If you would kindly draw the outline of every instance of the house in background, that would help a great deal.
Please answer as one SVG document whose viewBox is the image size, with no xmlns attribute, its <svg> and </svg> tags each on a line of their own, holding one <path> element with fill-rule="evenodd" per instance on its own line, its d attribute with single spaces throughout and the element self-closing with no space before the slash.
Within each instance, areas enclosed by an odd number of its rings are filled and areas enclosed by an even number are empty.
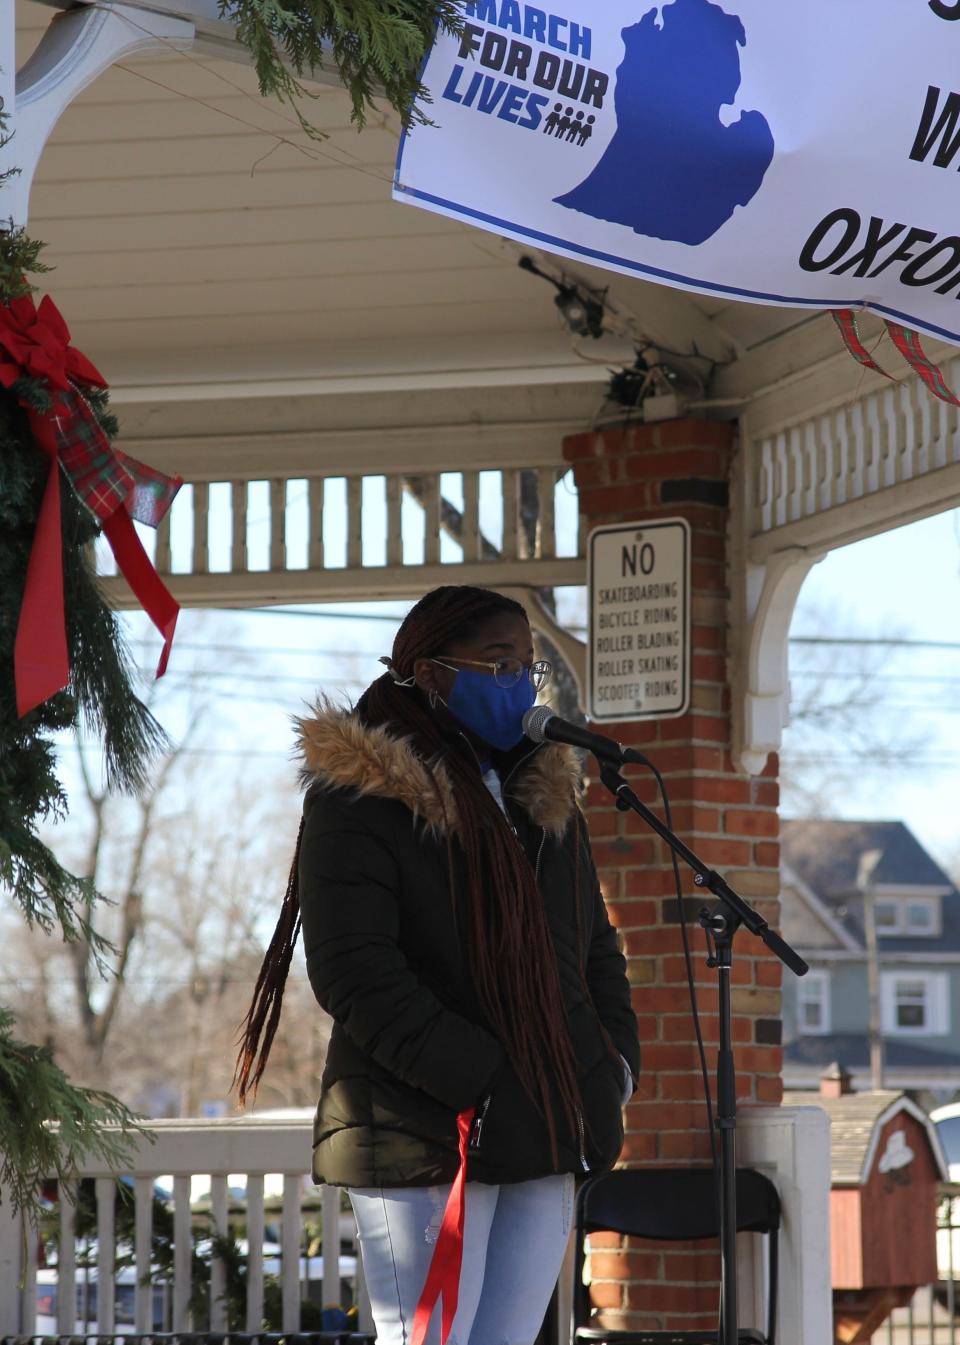
<svg viewBox="0 0 960 1345">
<path fill-rule="evenodd" d="M 786 1088 L 815 1088 L 826 1065 L 837 1060 L 851 1072 L 857 1089 L 869 1088 L 868 982 L 863 886 L 867 873 L 874 904 L 880 978 L 880 1014 L 885 1058 L 884 1087 L 922 1090 L 942 1102 L 960 1091 L 960 892 L 903 823 L 892 821 L 787 820 L 782 823 L 782 933 L 811 965 L 807 977 L 784 976 L 784 1075 Z"/>
</svg>

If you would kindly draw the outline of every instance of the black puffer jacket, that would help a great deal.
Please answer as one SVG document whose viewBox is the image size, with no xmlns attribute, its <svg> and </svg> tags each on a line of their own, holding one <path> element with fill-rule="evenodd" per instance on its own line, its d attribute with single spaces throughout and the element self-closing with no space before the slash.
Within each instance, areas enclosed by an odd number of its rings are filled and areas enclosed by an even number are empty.
<svg viewBox="0 0 960 1345">
<path fill-rule="evenodd" d="M 307 969 L 316 997 L 334 1020 L 315 1125 L 314 1178 L 319 1183 L 365 1187 L 430 1185 L 452 1180 L 458 1166 L 456 1113 L 490 1099 L 477 1151 L 470 1154 L 468 1178 L 492 1184 L 530 1179 L 553 1172 L 547 1127 L 487 1026 L 471 983 L 456 910 L 465 888 L 460 847 L 456 842 L 457 804 L 442 765 L 431 776 L 408 742 L 363 725 L 352 715 L 324 709 L 299 724 L 307 789 L 299 881 Z M 640 1052 L 624 962 L 604 907 L 583 825 L 575 826 L 577 761 L 566 747 L 528 745 L 503 766 L 505 800 L 520 840 L 537 871 L 556 951 L 583 1102 L 581 1125 L 567 1126 L 557 1105 L 560 1170 L 582 1173 L 612 1166 L 622 1148 L 622 1054 L 636 1079 Z M 450 892 L 447 829 L 453 833 L 454 901 Z M 574 892 L 579 887 L 580 917 L 575 915 Z"/>
</svg>

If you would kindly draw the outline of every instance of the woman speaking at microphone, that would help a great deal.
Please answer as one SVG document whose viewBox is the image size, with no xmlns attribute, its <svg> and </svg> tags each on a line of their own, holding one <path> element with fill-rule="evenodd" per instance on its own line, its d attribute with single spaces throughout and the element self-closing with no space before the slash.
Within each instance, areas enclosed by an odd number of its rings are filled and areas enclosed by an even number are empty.
<svg viewBox="0 0 960 1345">
<path fill-rule="evenodd" d="M 623 1144 L 621 1106 L 633 1090 L 640 1065 L 637 1032 L 624 962 L 602 901 L 577 796 L 578 770 L 572 749 L 549 742 L 535 746 L 523 737 L 522 719 L 551 675 L 550 664 L 536 660 L 525 609 L 492 590 L 443 586 L 418 601 L 401 625 L 384 673 L 349 712 L 323 705 L 298 723 L 305 797 L 304 816 L 283 910 L 258 980 L 237 1063 L 240 1098 L 256 1091 L 279 1019 L 283 987 L 301 921 L 308 974 L 317 999 L 334 1020 L 314 1131 L 314 1180 L 348 1188 L 355 1215 L 379 1345 L 530 1345 L 537 1335 L 561 1266 L 571 1224 L 575 1178 L 612 1166 Z"/>
</svg>

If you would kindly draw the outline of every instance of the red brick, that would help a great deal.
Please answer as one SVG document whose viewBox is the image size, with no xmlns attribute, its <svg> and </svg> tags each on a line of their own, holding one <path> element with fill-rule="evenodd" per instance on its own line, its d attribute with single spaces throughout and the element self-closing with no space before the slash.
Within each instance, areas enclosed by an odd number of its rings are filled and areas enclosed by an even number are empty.
<svg viewBox="0 0 960 1345">
<path fill-rule="evenodd" d="M 771 955 L 757 959 L 756 974 L 756 985 L 764 987 L 780 987 L 782 983 L 782 963 Z"/>
<path fill-rule="evenodd" d="M 695 780 L 698 801 L 728 804 L 748 804 L 750 800 L 750 782 L 741 778 L 707 778 Z"/>
<path fill-rule="evenodd" d="M 719 1280 L 721 1267 L 719 1252 L 711 1251 L 698 1251 L 696 1252 L 670 1252 L 660 1258 L 665 1279 L 672 1282 L 703 1284 L 707 1282 Z"/>
<path fill-rule="evenodd" d="M 756 843 L 753 848 L 753 860 L 759 866 L 765 868 L 779 869 L 780 855 L 780 848 L 779 843 L 765 841 Z"/>
<path fill-rule="evenodd" d="M 590 1266 L 591 1280 L 608 1279 L 653 1281 L 662 1280 L 663 1254 L 646 1251 L 632 1251 L 624 1251 L 591 1253 Z"/>
<path fill-rule="evenodd" d="M 697 1066 L 695 1047 L 692 1042 L 684 1044 L 649 1044 L 644 1051 L 643 1067 L 648 1070 L 666 1071 L 692 1069 Z"/>
<path fill-rule="evenodd" d="M 624 1298 L 623 1287 L 620 1283 L 613 1281 L 596 1281 L 590 1285 L 590 1300 L 596 1307 L 618 1308 L 622 1305 Z"/>
<path fill-rule="evenodd" d="M 710 1144 L 708 1134 L 705 1127 L 699 1131 L 682 1131 L 661 1133 L 658 1137 L 658 1157 L 664 1161 L 697 1160 L 706 1162 L 710 1156 Z"/>
<path fill-rule="evenodd" d="M 627 870 L 624 875 L 624 889 L 626 897 L 658 897 L 675 895 L 675 882 L 672 869 L 660 868 L 640 868 Z"/>
<path fill-rule="evenodd" d="M 751 849 L 750 842 L 723 838 L 704 838 L 697 843 L 697 855 L 708 864 L 721 867 L 743 867 L 750 863 Z"/>
<path fill-rule="evenodd" d="M 661 1100 L 657 1100 L 634 1105 L 631 1114 L 631 1127 L 659 1132 L 696 1129 L 705 1124 L 705 1114 L 704 1107 L 698 1105 L 694 1100 L 669 1103 Z"/>
<path fill-rule="evenodd" d="M 612 900 L 605 902 L 611 922 L 619 929 L 628 929 L 651 926 L 658 923 L 660 919 L 659 902 L 652 899 L 637 899 L 635 900 Z"/>
<path fill-rule="evenodd" d="M 738 1072 L 746 1074 L 777 1074 L 782 1066 L 782 1047 L 766 1046 L 736 1046 L 734 1050 L 735 1066 Z"/>
<path fill-rule="evenodd" d="M 663 1073 L 659 1075 L 658 1082 L 659 1095 L 666 1099 L 702 1097 L 702 1081 L 698 1071 L 697 1073 Z"/>
<path fill-rule="evenodd" d="M 729 833 L 742 836 L 773 838 L 779 837 L 780 831 L 779 816 L 773 811 L 727 809 L 724 816 L 724 830 Z"/>
<path fill-rule="evenodd" d="M 624 1145 L 621 1154 L 621 1159 L 628 1163 L 644 1163 L 652 1161 L 657 1157 L 657 1135 L 652 1132 L 632 1132 L 625 1135 Z"/>
<path fill-rule="evenodd" d="M 612 1249 L 619 1248 L 626 1243 L 623 1235 L 612 1231 L 605 1230 L 588 1234 L 588 1249 Z"/>
<path fill-rule="evenodd" d="M 654 859 L 654 839 L 646 837 L 616 837 L 599 839 L 591 844 L 594 860 L 598 868 L 628 868 L 652 863 Z"/>
<path fill-rule="evenodd" d="M 724 683 L 726 679 L 726 660 L 721 654 L 694 653 L 691 660 L 693 680 L 717 683 Z"/>
<path fill-rule="evenodd" d="M 756 804 L 775 808 L 779 806 L 780 796 L 779 782 L 761 779 L 753 782 L 753 800 Z"/>
<path fill-rule="evenodd" d="M 762 1076 L 757 1079 L 755 1085 L 755 1095 L 758 1102 L 776 1105 L 780 1105 L 783 1097 L 783 1083 L 782 1078 L 775 1076 Z"/>
<path fill-rule="evenodd" d="M 735 428 L 730 422 L 703 420 L 685 417 L 659 423 L 658 443 L 664 447 L 673 447 L 691 443 L 701 446 L 711 446 L 721 450 L 720 469 L 724 480 L 729 470 L 735 438 Z"/>
</svg>

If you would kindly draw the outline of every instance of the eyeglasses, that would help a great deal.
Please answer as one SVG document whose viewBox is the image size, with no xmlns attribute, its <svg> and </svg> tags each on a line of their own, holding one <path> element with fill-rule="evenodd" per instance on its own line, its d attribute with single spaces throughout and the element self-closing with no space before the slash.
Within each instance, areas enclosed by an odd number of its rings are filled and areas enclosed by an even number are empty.
<svg viewBox="0 0 960 1345">
<path fill-rule="evenodd" d="M 502 658 L 494 662 L 485 662 L 445 656 L 431 660 L 453 671 L 457 671 L 453 664 L 488 670 L 493 676 L 497 685 L 504 689 L 508 689 L 518 684 L 526 673 L 535 690 L 539 691 L 550 682 L 553 674 L 553 666 L 548 660 L 538 660 L 529 665 L 516 658 Z"/>
</svg>

